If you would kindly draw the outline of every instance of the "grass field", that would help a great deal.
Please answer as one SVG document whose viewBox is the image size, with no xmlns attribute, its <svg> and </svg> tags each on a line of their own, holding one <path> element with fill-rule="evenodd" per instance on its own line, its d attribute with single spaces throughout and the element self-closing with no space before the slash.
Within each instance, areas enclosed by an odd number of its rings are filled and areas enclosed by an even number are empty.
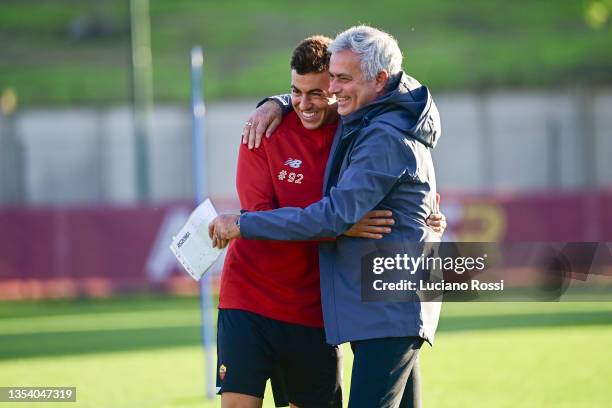
<svg viewBox="0 0 612 408">
<path fill-rule="evenodd" d="M 207 402 L 203 399 L 203 355 L 200 344 L 198 299 L 193 298 L 132 297 L 103 300 L 84 300 L 76 302 L 0 303 L 0 386 L 77 386 L 78 403 L 39 403 L 36 407 L 143 407 L 213 407 L 221 405 L 218 399 Z M 612 376 L 612 303 L 499 303 L 445 304 L 435 348 L 425 346 L 421 355 L 424 407 L 607 407 L 612 399 L 610 380 Z M 347 391 L 352 359 L 350 349 L 345 347 L 345 383 Z M 269 397 L 266 407 L 273 406 Z M 0 402 L 0 407 L 11 405 Z"/>
<path fill-rule="evenodd" d="M 206 91 L 208 98 L 255 97 L 287 90 L 289 53 L 299 40 L 316 32 L 332 36 L 349 26 L 360 23 L 370 24 L 392 32 L 399 41 L 405 55 L 405 68 L 435 90 L 518 86 L 553 87 L 564 85 L 611 83 L 612 76 L 612 25 L 609 18 L 612 0 L 561 1 L 551 0 L 509 2 L 501 0 L 439 0 L 428 2 L 341 0 L 331 2 L 318 0 L 299 3 L 276 0 L 218 2 L 197 0 L 150 0 L 151 27 L 155 96 L 158 102 L 189 103 L 189 49 L 196 43 L 205 49 Z M 0 91 L 8 86 L 15 89 L 22 106 L 84 103 L 98 105 L 129 101 L 129 65 L 130 57 L 127 0 L 3 0 L 0 4 Z"/>
</svg>

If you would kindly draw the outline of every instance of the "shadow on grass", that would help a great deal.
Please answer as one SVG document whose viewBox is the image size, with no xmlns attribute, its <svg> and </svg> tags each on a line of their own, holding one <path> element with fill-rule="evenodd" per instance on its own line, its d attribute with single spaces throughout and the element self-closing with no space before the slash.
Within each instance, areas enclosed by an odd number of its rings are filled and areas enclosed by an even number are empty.
<svg viewBox="0 0 612 408">
<path fill-rule="evenodd" d="M 70 355 L 90 353 L 129 351 L 184 346 L 193 346 L 201 343 L 200 327 L 196 326 L 183 326 L 168 328 L 155 328 L 119 330 L 71 331 L 55 333 L 36 333 L 0 335 L 0 360 L 34 357 Z"/>
<path fill-rule="evenodd" d="M 169 328 L 144 328 L 123 330 L 69 331 L 57 333 L 37 333 L 0 335 L 0 360 L 5 360 L 49 356 L 63 356 L 103 352 L 116 352 L 199 345 L 201 337 L 199 326 L 182 326 Z M 442 317 L 439 328 L 439 332 L 453 332 L 473 330 L 492 330 L 537 327 L 556 327 L 598 325 L 612 325 L 612 313 L 608 311 L 590 311 L 584 312 L 494 315 L 480 316 L 456 316 Z"/>
<path fill-rule="evenodd" d="M 608 311 L 586 311 L 584 312 L 542 313 L 518 314 L 488 315 L 480 316 L 452 316 L 446 317 L 442 316 L 438 328 L 439 332 L 449 332 L 475 330 L 489 330 L 523 328 L 538 328 L 595 325 L 612 325 L 612 312 Z"/>
<path fill-rule="evenodd" d="M 195 296 L 176 296 L 143 294 L 144 295 L 117 296 L 105 299 L 82 298 L 78 299 L 34 301 L 0 301 L 0 325 L 3 318 L 33 317 L 40 317 L 66 315 L 76 315 L 133 311 L 174 310 L 199 311 L 199 298 Z"/>
</svg>

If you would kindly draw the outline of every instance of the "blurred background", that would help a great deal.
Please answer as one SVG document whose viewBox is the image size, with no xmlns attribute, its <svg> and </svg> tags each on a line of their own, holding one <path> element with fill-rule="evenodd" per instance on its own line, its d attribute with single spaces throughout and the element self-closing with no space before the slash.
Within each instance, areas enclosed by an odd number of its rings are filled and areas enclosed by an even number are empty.
<svg viewBox="0 0 612 408">
<path fill-rule="evenodd" d="M 430 88 L 442 116 L 443 134 L 434 155 L 443 211 L 449 220 L 446 240 L 483 241 L 612 241 L 612 2 L 608 0 L 559 1 L 439 0 L 429 2 L 295 1 L 121 0 L 1 0 L 0 5 L 0 385 L 76 385 L 79 407 L 147 407 L 218 406 L 219 400 L 205 401 L 197 284 L 179 268 L 167 247 L 193 207 L 195 191 L 194 167 L 197 161 L 203 165 L 201 186 L 220 210 L 238 210 L 234 181 L 236 160 L 244 121 L 261 97 L 289 91 L 289 56 L 300 39 L 316 33 L 332 36 L 354 24 L 365 23 L 394 34 L 404 53 L 404 70 Z M 445 304 L 437 344 L 423 353 L 424 406 L 573 406 L 607 406 L 612 396 L 606 381 L 612 374 L 609 345 L 612 340 L 612 303 Z M 190 49 L 200 45 L 204 52 L 204 154 L 194 159 L 192 146 L 191 67 Z M 221 262 L 211 271 L 214 294 Z M 350 352 L 347 348 L 345 380 L 350 379 Z"/>
</svg>

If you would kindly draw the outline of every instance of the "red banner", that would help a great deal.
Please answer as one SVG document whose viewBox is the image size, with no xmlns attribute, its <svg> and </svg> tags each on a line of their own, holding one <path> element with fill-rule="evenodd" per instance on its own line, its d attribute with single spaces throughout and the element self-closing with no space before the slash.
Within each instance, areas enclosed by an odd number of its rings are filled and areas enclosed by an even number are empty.
<svg viewBox="0 0 612 408">
<path fill-rule="evenodd" d="M 197 293 L 198 285 L 176 264 L 168 247 L 173 232 L 178 231 L 193 206 L 185 204 L 164 205 L 166 206 L 94 207 L 39 209 L 0 209 L 0 300 L 28 298 L 54 298 L 88 296 L 107 296 L 112 294 L 148 290 L 176 293 Z M 449 222 L 446 241 L 612 241 L 612 192 L 578 192 L 563 194 L 495 196 L 491 195 L 473 196 L 443 195 L 442 208 Z M 230 200 L 214 200 L 220 210 L 238 208 L 237 202 Z"/>
<path fill-rule="evenodd" d="M 583 191 L 582 192 L 546 194 L 468 195 L 450 195 L 442 197 L 442 209 L 448 220 L 449 226 L 445 240 L 483 242 L 516 241 L 612 241 L 612 191 L 594 193 Z"/>
</svg>

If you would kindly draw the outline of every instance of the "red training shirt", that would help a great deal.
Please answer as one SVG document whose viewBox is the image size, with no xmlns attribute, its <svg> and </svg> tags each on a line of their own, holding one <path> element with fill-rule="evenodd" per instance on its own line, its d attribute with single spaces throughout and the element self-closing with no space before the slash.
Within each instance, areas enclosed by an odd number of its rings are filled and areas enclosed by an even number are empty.
<svg viewBox="0 0 612 408">
<path fill-rule="evenodd" d="M 291 242 L 236 239 L 230 243 L 222 271 L 219 308 L 246 310 L 277 320 L 314 327 L 323 327 L 319 280 L 318 242 L 310 241 Z M 315 130 L 308 130 L 304 128 L 295 112 L 290 112 L 283 120 L 270 139 L 264 138 L 261 148 L 250 150 L 242 144 L 239 153 L 236 184 L 242 210 L 262 211 L 285 207 L 305 207 L 321 199 L 324 171 L 336 129 L 337 124 L 325 125 Z"/>
</svg>

